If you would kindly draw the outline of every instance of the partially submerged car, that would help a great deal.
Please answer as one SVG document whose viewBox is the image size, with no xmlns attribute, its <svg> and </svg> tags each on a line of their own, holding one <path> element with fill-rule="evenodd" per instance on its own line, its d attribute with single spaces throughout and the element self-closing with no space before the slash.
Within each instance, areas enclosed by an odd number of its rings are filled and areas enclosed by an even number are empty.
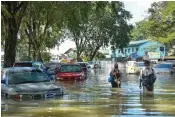
<svg viewBox="0 0 175 117">
<path fill-rule="evenodd" d="M 1 96 L 5 98 L 5 99 L 9 99 L 9 98 L 17 101 L 34 99 L 51 98 L 56 97 L 54 96 L 59 96 L 63 95 L 63 88 L 60 86 L 56 85 L 56 83 L 50 80 L 48 76 L 40 70 L 32 67 L 10 67 L 12 68 L 7 68 L 3 70 L 3 74 L 1 74 Z"/>
<path fill-rule="evenodd" d="M 172 74 L 170 75 L 175 74 L 175 63 L 171 62 L 163 62 L 159 64 L 154 67 L 155 72 L 158 74 Z"/>
<path fill-rule="evenodd" d="M 79 64 L 62 64 L 60 68 L 58 70 L 57 68 L 56 75 L 56 80 L 84 80 L 85 78 L 85 74 L 83 70 Z"/>
</svg>

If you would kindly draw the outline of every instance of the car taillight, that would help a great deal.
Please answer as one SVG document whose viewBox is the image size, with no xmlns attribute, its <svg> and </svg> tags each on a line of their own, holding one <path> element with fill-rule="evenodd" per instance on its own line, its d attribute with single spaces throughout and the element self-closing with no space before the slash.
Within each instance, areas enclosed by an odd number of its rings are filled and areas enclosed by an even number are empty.
<svg viewBox="0 0 175 117">
<path fill-rule="evenodd" d="M 12 98 L 12 99 L 17 101 L 20 100 L 20 95 L 14 95 Z"/>
</svg>

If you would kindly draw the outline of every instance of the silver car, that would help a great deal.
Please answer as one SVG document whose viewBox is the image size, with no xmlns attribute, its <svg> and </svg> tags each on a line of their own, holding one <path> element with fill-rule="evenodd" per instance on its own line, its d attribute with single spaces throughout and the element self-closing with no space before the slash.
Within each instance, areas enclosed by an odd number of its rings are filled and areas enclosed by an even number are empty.
<svg viewBox="0 0 175 117">
<path fill-rule="evenodd" d="M 175 63 L 169 62 L 165 62 L 161 63 L 155 66 L 154 69 L 157 74 L 165 74 L 163 73 L 167 74 L 167 73 L 172 75 L 173 74 L 175 73 Z"/>
<path fill-rule="evenodd" d="M 50 80 L 48 76 L 40 70 L 35 68 L 29 67 L 10 67 L 12 68 L 7 68 L 2 71 L 1 72 L 1 97 L 3 97 L 5 99 L 12 99 L 17 101 L 34 99 L 51 98 L 56 97 L 54 96 L 59 96 L 63 95 L 63 88 L 60 86 L 56 85 L 56 83 L 55 82 Z"/>
</svg>

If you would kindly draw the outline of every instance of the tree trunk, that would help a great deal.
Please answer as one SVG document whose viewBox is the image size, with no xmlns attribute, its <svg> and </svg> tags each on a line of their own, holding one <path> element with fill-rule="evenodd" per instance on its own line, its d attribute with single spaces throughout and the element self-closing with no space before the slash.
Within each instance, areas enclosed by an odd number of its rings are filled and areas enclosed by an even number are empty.
<svg viewBox="0 0 175 117">
<path fill-rule="evenodd" d="M 90 60 L 91 62 L 94 58 L 96 54 L 100 47 L 96 47 L 93 53 L 92 52 L 92 56 L 90 56 Z"/>
<path fill-rule="evenodd" d="M 6 28 L 5 26 L 6 30 L 6 35 L 5 44 L 5 48 L 4 63 L 4 67 L 12 67 L 15 61 L 16 51 L 16 47 L 17 37 L 18 29 L 15 18 L 8 18 L 8 21 L 6 21 Z"/>
</svg>

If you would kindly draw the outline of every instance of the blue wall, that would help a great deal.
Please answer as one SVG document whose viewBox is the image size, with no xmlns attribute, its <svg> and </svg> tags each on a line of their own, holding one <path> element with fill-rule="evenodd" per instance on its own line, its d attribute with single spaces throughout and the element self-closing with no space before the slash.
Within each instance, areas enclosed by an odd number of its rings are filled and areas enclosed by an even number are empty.
<svg viewBox="0 0 175 117">
<path fill-rule="evenodd" d="M 136 49 L 138 49 L 138 54 L 139 56 L 143 56 L 145 51 L 152 52 L 161 52 L 161 55 L 164 56 L 166 55 L 165 47 L 166 46 L 157 42 L 149 41 L 145 43 L 137 46 L 127 47 L 128 48 L 123 48 L 123 54 L 120 49 L 116 49 L 115 51 L 116 55 L 116 57 L 126 57 L 130 55 L 131 53 L 136 52 Z M 164 47 L 164 50 L 163 54 L 160 50 L 160 47 Z M 115 56 L 113 52 L 112 54 L 113 54 L 112 56 L 114 57 Z"/>
</svg>

